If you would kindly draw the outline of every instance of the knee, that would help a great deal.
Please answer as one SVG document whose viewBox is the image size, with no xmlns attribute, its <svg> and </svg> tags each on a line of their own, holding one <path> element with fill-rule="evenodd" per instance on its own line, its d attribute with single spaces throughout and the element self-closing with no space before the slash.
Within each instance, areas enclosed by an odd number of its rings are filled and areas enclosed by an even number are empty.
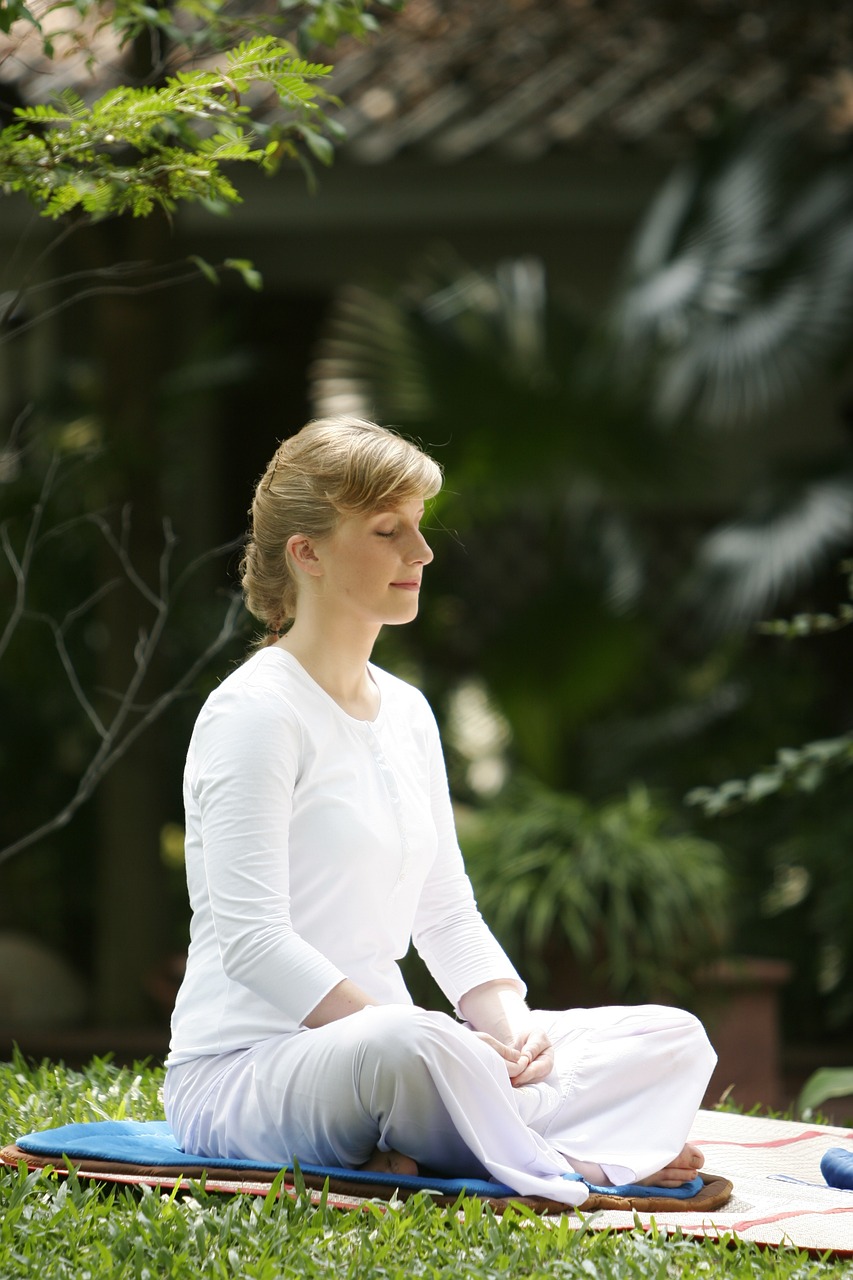
<svg viewBox="0 0 853 1280">
<path fill-rule="evenodd" d="M 711 1044 L 704 1026 L 696 1016 L 685 1010 L 679 1010 L 679 1021 L 680 1043 L 683 1055 L 699 1065 L 700 1064 L 710 1072 L 713 1068 L 717 1060 L 717 1055 Z"/>
<path fill-rule="evenodd" d="M 382 1006 L 371 1008 L 359 1031 L 359 1041 L 362 1055 L 371 1065 L 376 1064 L 392 1071 L 404 1069 L 412 1063 L 428 1056 L 430 1044 L 434 1042 L 437 1032 L 435 1020 L 444 1018 L 453 1026 L 452 1019 L 410 1006 Z"/>
<path fill-rule="evenodd" d="M 688 1015 L 692 1018 L 692 1036 L 696 1049 L 697 1055 L 701 1055 L 710 1074 L 717 1062 L 717 1054 L 701 1021 L 692 1015 Z"/>
<path fill-rule="evenodd" d="M 412 1020 L 411 1015 L 412 1011 L 406 1006 L 374 1006 L 364 1010 L 360 1016 L 359 1039 L 366 1049 L 372 1049 L 378 1046 L 394 1046 L 405 1043 L 409 1035 Z"/>
<path fill-rule="evenodd" d="M 356 1057 L 358 1090 L 363 1095 L 365 1083 L 371 1092 L 379 1085 L 385 1090 L 395 1089 L 398 1082 L 404 1080 L 411 1084 L 418 1080 L 424 1081 L 438 1070 L 453 1038 L 464 1033 L 457 1023 L 447 1015 L 410 1006 L 383 1006 L 373 1008 L 361 1023 Z"/>
<path fill-rule="evenodd" d="M 633 1014 L 642 1023 L 643 1031 L 652 1034 L 657 1042 L 657 1052 L 666 1057 L 672 1066 L 710 1073 L 716 1062 L 716 1054 L 711 1045 L 702 1022 L 693 1014 L 684 1009 L 673 1006 L 651 1004 L 634 1007 Z"/>
</svg>

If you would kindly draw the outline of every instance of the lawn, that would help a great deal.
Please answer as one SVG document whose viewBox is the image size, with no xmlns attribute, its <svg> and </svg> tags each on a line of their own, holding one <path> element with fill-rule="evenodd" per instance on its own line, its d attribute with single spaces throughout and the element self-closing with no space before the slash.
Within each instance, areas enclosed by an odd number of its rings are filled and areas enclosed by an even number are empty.
<svg viewBox="0 0 853 1280">
<path fill-rule="evenodd" d="M 345 1212 L 299 1199 L 208 1194 L 200 1188 L 169 1195 L 149 1191 L 107 1190 L 68 1180 L 8 1169 L 0 1172 L 0 1280 L 69 1278 L 75 1280 L 181 1280 L 192 1277 L 240 1277 L 275 1280 L 280 1277 L 334 1277 L 338 1280 L 437 1280 L 444 1277 L 599 1277 L 603 1280 L 647 1280 L 708 1274 L 742 1280 L 754 1276 L 792 1280 L 849 1275 L 849 1264 L 811 1258 L 794 1250 L 762 1251 L 751 1245 L 714 1244 L 635 1233 L 619 1235 L 568 1230 L 565 1219 L 542 1221 L 518 1212 L 498 1218 L 476 1202 L 465 1202 L 456 1209 L 438 1209 L 422 1197 L 402 1204 Z M 5 1144 L 25 1132 L 66 1122 L 110 1118 L 159 1119 L 162 1070 L 140 1066 L 128 1070 L 97 1059 L 82 1073 L 49 1063 L 32 1066 L 21 1060 L 0 1064 L 0 1138 Z"/>
</svg>

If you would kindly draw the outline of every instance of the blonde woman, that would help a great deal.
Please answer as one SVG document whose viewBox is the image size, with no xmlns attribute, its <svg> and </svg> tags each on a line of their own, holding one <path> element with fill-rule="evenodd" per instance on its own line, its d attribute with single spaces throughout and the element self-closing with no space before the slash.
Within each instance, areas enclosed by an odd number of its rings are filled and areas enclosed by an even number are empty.
<svg viewBox="0 0 853 1280">
<path fill-rule="evenodd" d="M 417 1172 L 419 1166 L 450 1176 L 489 1176 L 519 1191 L 579 1205 L 588 1193 L 575 1174 L 604 1185 L 645 1181 L 675 1188 L 693 1179 L 703 1156 L 685 1140 L 716 1059 L 699 1023 L 683 1011 L 651 1005 L 545 1013 L 527 1008 L 524 983 L 479 915 L 458 849 L 437 726 L 421 693 L 369 661 L 380 629 L 412 621 L 432 553 L 421 527 L 425 504 L 442 485 L 439 466 L 412 444 L 372 423 L 342 417 L 314 422 L 280 446 L 256 490 L 242 573 L 247 608 L 267 627 L 267 642 L 209 696 L 194 729 L 185 772 L 186 860 L 192 919 L 187 971 L 174 1012 L 165 1094 L 168 1119 L 184 1150 L 221 1157 Z M 397 965 L 412 940 L 455 1010 L 457 1017 L 413 1006 Z"/>
</svg>

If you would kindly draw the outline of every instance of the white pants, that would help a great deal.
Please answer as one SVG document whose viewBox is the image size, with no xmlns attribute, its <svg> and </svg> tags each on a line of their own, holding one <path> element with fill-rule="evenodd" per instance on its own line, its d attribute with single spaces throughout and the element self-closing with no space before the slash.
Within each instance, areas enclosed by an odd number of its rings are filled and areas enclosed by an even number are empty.
<svg viewBox="0 0 853 1280">
<path fill-rule="evenodd" d="M 375 1148 L 398 1150 L 444 1176 L 490 1176 L 524 1194 L 540 1195 L 580 1205 L 588 1193 L 582 1184 L 562 1178 L 574 1169 L 614 1183 L 631 1182 L 663 1169 L 683 1148 L 716 1059 L 701 1024 L 686 1011 L 653 1005 L 534 1012 L 533 1018 L 546 1030 L 555 1048 L 555 1071 L 542 1083 L 513 1089 L 501 1056 L 449 1015 L 404 1005 L 369 1007 L 322 1028 L 271 1038 L 244 1050 L 179 1064 L 168 1069 L 164 1097 L 169 1125 L 185 1151 L 224 1158 L 355 1167 L 367 1161 Z"/>
</svg>

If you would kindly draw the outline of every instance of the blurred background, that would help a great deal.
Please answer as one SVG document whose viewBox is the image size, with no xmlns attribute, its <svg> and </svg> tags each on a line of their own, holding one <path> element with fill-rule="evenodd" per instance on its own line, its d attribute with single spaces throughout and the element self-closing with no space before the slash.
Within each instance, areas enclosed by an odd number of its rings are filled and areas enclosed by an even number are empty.
<svg viewBox="0 0 853 1280">
<path fill-rule="evenodd" d="M 0 243 L 4 290 L 38 282 L 7 322 L 0 354 L 0 771 L 0 1047 L 81 1060 L 94 1052 L 162 1056 L 187 933 L 180 783 L 186 744 L 202 698 L 243 656 L 254 632 L 234 602 L 239 545 L 254 484 L 279 440 L 325 412 L 369 415 L 418 439 L 445 467 L 448 484 L 426 520 L 435 555 L 417 624 L 382 637 L 376 660 L 424 687 L 442 724 L 463 845 L 484 913 L 514 952 L 539 1004 L 669 998 L 701 1012 L 722 1055 L 709 1097 L 785 1107 L 815 1067 L 853 1065 L 853 814 L 850 565 L 853 548 L 853 15 L 844 4 L 510 0 L 411 0 L 368 41 L 338 44 L 331 86 L 347 138 L 313 184 L 297 165 L 242 179 L 243 203 L 226 218 L 192 205 L 172 215 L 93 225 L 41 257 L 48 233 L 17 198 L 4 198 Z M 170 264 L 188 257 L 250 260 L 264 281 L 234 279 L 75 292 L 75 279 L 118 263 Z M 43 67 L 11 55 L 0 62 L 4 108 L 44 98 Z M 410 962 L 412 990 L 432 1000 L 428 977 Z M 72 58 L 62 76 L 83 81 Z"/>
</svg>

